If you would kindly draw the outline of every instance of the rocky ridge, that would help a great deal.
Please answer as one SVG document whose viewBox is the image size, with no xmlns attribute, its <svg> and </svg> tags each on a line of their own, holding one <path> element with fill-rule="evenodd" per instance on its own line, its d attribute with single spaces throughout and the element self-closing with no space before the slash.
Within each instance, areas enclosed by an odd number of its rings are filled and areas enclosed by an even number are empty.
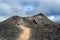
<svg viewBox="0 0 60 40">
<path fill-rule="evenodd" d="M 54 22 L 50 20 L 45 16 L 41 13 L 40 14 L 32 16 L 33 17 L 23 17 L 15 16 L 11 17 L 4 21 L 0 23 L 0 40 L 18 40 L 19 36 L 19 35 L 23 33 L 23 30 L 19 27 L 17 26 L 21 25 L 25 26 L 27 28 L 31 29 L 31 31 L 29 35 L 31 36 L 26 40 L 60 40 L 60 26 L 56 23 L 54 23 Z M 20 39 L 19 38 L 19 40 L 20 40 Z M 22 38 L 22 40 L 23 40 L 23 39 Z M 24 38 L 24 40 L 25 40 L 25 39 Z"/>
</svg>

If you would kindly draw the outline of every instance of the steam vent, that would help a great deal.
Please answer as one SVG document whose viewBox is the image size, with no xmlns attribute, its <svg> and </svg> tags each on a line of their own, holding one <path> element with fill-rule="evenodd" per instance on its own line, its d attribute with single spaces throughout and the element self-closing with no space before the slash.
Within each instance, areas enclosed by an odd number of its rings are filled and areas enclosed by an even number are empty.
<svg viewBox="0 0 60 40">
<path fill-rule="evenodd" d="M 0 23 L 0 40 L 60 40 L 60 25 L 58 25 L 58 24 L 53 22 L 50 20 L 45 16 L 41 13 L 40 14 L 30 17 L 25 17 L 13 16 L 4 21 Z"/>
</svg>

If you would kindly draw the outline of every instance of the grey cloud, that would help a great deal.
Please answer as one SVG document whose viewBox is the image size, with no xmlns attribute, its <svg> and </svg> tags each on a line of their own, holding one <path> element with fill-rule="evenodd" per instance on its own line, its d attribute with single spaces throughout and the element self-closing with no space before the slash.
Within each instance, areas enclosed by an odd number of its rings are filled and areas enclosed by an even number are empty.
<svg viewBox="0 0 60 40">
<path fill-rule="evenodd" d="M 42 13 L 47 16 L 51 16 L 50 17 L 54 15 L 60 15 L 60 0 L 0 0 L 0 4 L 2 3 L 7 4 L 9 5 L 4 5 L 9 8 L 4 9 L 2 9 L 6 7 L 0 8 L 0 15 L 4 15 L 7 16 L 5 15 L 9 16 L 7 17 L 15 15 L 24 16 L 32 16 L 37 14 L 41 12 Z M 33 10 L 29 11 L 23 10 L 26 8 L 23 8 L 27 5 L 31 5 L 33 8 Z M 55 17 L 57 18 L 59 17 Z M 60 19 L 56 19 L 58 20 Z M 2 5 L 0 5 L 0 6 L 1 6 Z M 8 13 L 9 13 L 9 14 L 8 15 Z"/>
</svg>

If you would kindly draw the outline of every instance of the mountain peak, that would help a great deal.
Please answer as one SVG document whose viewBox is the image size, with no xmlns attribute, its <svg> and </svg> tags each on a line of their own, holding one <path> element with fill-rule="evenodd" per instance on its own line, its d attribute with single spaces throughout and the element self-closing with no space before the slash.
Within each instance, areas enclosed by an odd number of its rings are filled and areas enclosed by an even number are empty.
<svg viewBox="0 0 60 40">
<path fill-rule="evenodd" d="M 17 16 L 13 16 L 11 17 L 1 23 L 3 24 L 14 25 L 18 24 L 16 23 L 18 22 L 23 18 L 18 16 Z"/>
<path fill-rule="evenodd" d="M 18 16 L 12 16 L 12 18 L 21 18 Z"/>
<path fill-rule="evenodd" d="M 41 13 L 40 14 L 32 16 L 33 17 L 25 17 L 13 16 L 4 21 L 0 23 L 0 38 L 1 40 L 6 40 L 4 39 L 8 40 L 22 40 L 20 39 L 25 40 L 25 39 L 29 40 L 43 40 L 41 39 L 46 40 L 56 40 L 54 39 L 59 40 L 60 38 L 59 39 L 60 33 L 60 26 L 59 26 L 55 24 L 53 24 L 55 23 L 50 20 L 45 16 Z M 21 36 L 21 34 L 22 34 L 22 35 Z M 56 36 L 56 34 L 57 34 L 57 35 Z M 3 35 L 3 36 L 2 37 L 2 35 Z M 28 36 L 27 37 L 27 35 L 28 35 Z M 23 37 L 24 37 L 24 38 L 23 39 Z M 28 38 L 29 39 L 27 39 L 27 38 Z M 2 39 L 2 38 L 3 38 L 3 39 Z"/>
<path fill-rule="evenodd" d="M 44 14 L 42 13 L 40 13 L 38 14 L 33 16 L 44 16 Z"/>
<path fill-rule="evenodd" d="M 5 23 L 11 24 L 16 23 L 20 21 L 21 23 L 20 19 L 21 21 L 21 19 L 25 21 L 25 20 L 31 22 L 33 22 L 33 20 L 36 20 L 34 21 L 40 25 L 44 24 L 42 25 L 46 24 L 50 24 L 49 25 L 52 23 L 53 24 L 55 23 L 53 22 L 47 18 L 44 14 L 40 13 L 31 17 L 25 17 L 13 16 L 2 22 L 4 23 L 7 24 Z"/>
</svg>

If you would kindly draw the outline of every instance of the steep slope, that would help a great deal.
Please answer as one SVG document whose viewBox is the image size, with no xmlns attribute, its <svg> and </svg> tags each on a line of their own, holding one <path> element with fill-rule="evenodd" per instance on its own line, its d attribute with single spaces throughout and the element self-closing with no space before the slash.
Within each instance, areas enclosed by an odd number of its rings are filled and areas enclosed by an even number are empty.
<svg viewBox="0 0 60 40">
<path fill-rule="evenodd" d="M 48 19 L 48 18 L 41 13 L 40 14 L 30 17 L 23 17 L 15 16 L 11 17 L 4 21 L 0 23 L 0 40 L 60 40 L 60 26 L 57 24 Z"/>
</svg>

